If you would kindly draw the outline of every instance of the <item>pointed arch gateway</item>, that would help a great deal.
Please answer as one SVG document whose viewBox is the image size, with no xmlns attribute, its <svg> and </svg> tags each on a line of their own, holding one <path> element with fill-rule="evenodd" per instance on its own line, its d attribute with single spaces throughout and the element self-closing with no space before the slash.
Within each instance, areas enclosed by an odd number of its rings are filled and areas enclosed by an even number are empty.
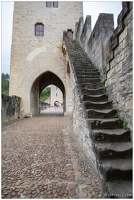
<svg viewBox="0 0 134 200">
<path fill-rule="evenodd" d="M 65 87 L 63 83 L 57 75 L 49 71 L 48 71 L 46 72 L 45 72 L 38 77 L 37 78 L 34 82 L 31 88 L 30 97 L 30 108 L 32 115 L 38 114 L 40 111 L 40 103 L 39 98 L 40 100 L 40 95 L 43 89 L 49 85 L 51 85 L 52 84 L 56 86 L 62 91 L 63 95 L 63 106 L 64 104 L 63 109 L 65 113 L 66 109 L 65 100 L 66 96 Z"/>
</svg>

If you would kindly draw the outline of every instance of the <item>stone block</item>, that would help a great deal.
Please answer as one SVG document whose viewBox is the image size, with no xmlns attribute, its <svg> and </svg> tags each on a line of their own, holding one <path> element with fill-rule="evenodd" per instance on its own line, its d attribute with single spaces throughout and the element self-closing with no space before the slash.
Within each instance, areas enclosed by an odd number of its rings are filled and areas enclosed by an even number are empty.
<svg viewBox="0 0 134 200">
<path fill-rule="evenodd" d="M 13 97 L 5 95 L 2 94 L 2 123 L 6 123 L 19 118 L 20 116 L 20 106 L 21 100 L 20 98 L 16 96 L 11 96 Z"/>
<path fill-rule="evenodd" d="M 114 52 L 112 51 L 114 50 L 110 51 L 109 55 L 107 56 L 106 61 L 107 63 L 111 61 L 114 57 Z"/>
<path fill-rule="evenodd" d="M 124 40 L 128 33 L 127 28 L 125 28 L 123 32 L 119 35 L 119 43 L 120 43 Z"/>
<path fill-rule="evenodd" d="M 116 48 L 116 47 L 119 43 L 118 38 L 116 34 L 113 34 L 111 37 L 110 51 Z"/>
</svg>

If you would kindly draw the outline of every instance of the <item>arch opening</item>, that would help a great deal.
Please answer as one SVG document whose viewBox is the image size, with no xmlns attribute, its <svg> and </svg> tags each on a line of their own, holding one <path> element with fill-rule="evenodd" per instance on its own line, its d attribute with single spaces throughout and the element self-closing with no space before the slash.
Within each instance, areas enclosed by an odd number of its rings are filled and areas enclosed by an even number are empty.
<svg viewBox="0 0 134 200">
<path fill-rule="evenodd" d="M 59 88 L 61 91 L 63 95 L 63 112 L 66 112 L 66 94 L 64 85 L 60 78 L 55 74 L 49 71 L 48 71 L 46 72 L 45 72 L 38 77 L 36 79 L 33 84 L 31 88 L 30 97 L 30 106 L 31 114 L 32 116 L 37 114 L 40 113 L 40 95 L 44 88 L 45 88 L 50 85 L 53 85 Z"/>
<path fill-rule="evenodd" d="M 61 110 L 59 111 L 63 113 L 63 95 L 62 91 L 56 86 L 54 85 L 50 85 L 48 86 L 42 90 L 41 94 L 40 95 L 40 112 L 44 112 L 46 108 L 47 110 L 48 108 L 49 112 L 51 111 L 55 111 L 56 109 Z"/>
</svg>

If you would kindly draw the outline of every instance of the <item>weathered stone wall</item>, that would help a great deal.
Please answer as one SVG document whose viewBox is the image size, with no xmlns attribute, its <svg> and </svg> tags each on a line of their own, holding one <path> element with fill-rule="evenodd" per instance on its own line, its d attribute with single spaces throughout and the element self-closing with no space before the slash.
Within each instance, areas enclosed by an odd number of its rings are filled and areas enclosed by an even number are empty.
<svg viewBox="0 0 134 200">
<path fill-rule="evenodd" d="M 105 66 L 105 70 L 107 75 L 106 80 L 106 87 L 109 95 L 109 99 L 112 99 L 113 101 L 114 106 L 118 109 L 118 112 L 122 118 L 123 118 L 128 122 L 128 126 L 132 131 L 132 121 L 133 117 L 132 113 L 133 109 L 132 95 L 133 87 L 133 77 L 132 73 L 133 69 L 132 65 L 133 65 L 132 61 L 132 57 L 133 45 L 132 47 L 133 39 L 133 15 L 132 2 L 124 2 L 122 3 L 123 9 L 118 17 L 118 25 L 116 29 L 114 30 L 113 34 L 108 41 L 106 46 L 105 47 L 107 51 L 107 61 Z"/>
<path fill-rule="evenodd" d="M 117 109 L 121 117 L 125 119 L 128 123 L 128 127 L 132 130 L 132 71 L 132 48 L 133 32 L 132 28 L 133 20 L 132 18 L 133 14 L 133 2 L 122 2 L 122 10 L 118 17 L 118 24 L 116 29 L 114 31 L 113 14 L 100 14 L 94 28 L 92 32 L 89 31 L 90 28 L 88 29 L 89 35 L 85 31 L 83 35 L 82 29 L 88 25 L 90 27 L 90 21 L 87 25 L 87 20 L 84 25 L 82 18 L 76 25 L 77 29 L 76 34 L 76 38 L 84 50 L 88 55 L 92 61 L 100 71 L 102 77 L 102 81 L 104 81 L 109 95 L 109 100 L 113 100 L 114 107 Z M 87 44 L 85 44 L 84 39 Z"/>
<path fill-rule="evenodd" d="M 1 107 L 2 113 L 1 112 L 2 118 L 2 123 L 6 123 L 19 118 L 20 116 L 20 104 L 21 100 L 20 98 L 16 96 L 12 96 L 12 97 L 2 94 L 2 109 Z"/>
<path fill-rule="evenodd" d="M 13 33 L 12 40 L 11 56 L 10 77 L 10 95 L 14 95 L 22 97 L 21 116 L 31 116 L 38 111 L 39 101 L 39 92 L 37 96 L 37 90 L 40 91 L 39 84 L 38 89 L 32 88 L 35 82 L 38 84 L 36 80 L 39 77 L 45 72 L 49 71 L 56 75 L 62 82 L 64 84 L 65 90 L 68 86 L 68 80 L 66 80 L 66 72 L 64 58 L 62 52 L 62 45 L 63 31 L 71 28 L 75 36 L 75 24 L 79 17 L 83 16 L 83 2 L 67 1 L 58 1 L 58 8 L 46 8 L 46 1 L 31 1 L 23 2 L 19 1 L 14 3 Z M 35 36 L 35 23 L 44 23 L 44 36 Z M 66 112 L 72 110 L 72 104 L 70 108 L 69 106 L 71 102 L 70 99 L 71 94 L 69 94 L 70 90 L 72 93 L 71 88 L 66 91 L 65 105 L 66 103 Z M 31 98 L 29 97 L 31 92 Z"/>
<path fill-rule="evenodd" d="M 75 78 L 73 80 L 73 98 L 74 102 L 73 115 L 73 125 L 74 133 L 75 133 L 79 143 L 82 148 L 94 165 L 95 168 L 96 166 L 96 158 L 93 149 L 92 143 L 92 139 L 90 137 L 90 131 L 91 131 L 87 124 L 87 121 L 85 117 L 84 116 L 83 108 L 81 103 L 80 100 L 80 92 L 79 92 Z"/>
<path fill-rule="evenodd" d="M 73 53 L 69 52 L 68 51 L 70 45 L 70 51 L 71 51 L 71 46 L 69 43 L 67 48 L 66 44 L 64 34 L 63 37 L 63 41 L 64 39 L 63 46 L 63 51 L 65 55 L 66 65 L 67 68 L 69 68 L 68 72 L 69 70 L 68 76 L 70 76 L 70 84 L 72 84 L 73 92 L 72 99 L 73 97 L 73 129 L 76 136 L 80 145 L 83 149 L 87 155 L 94 165 L 95 168 L 96 166 L 96 159 L 93 148 L 91 136 L 90 132 L 91 132 L 90 128 L 88 127 L 87 120 L 84 116 L 85 114 L 83 109 L 82 104 L 80 101 L 80 90 L 79 90 L 74 69 L 73 62 L 75 59 L 75 58 L 74 54 L 76 53 L 74 52 L 79 50 L 76 47 Z M 71 59 L 74 59 L 72 62 L 72 60 Z M 65 35 L 67 34 L 65 33 L 64 33 Z"/>
<path fill-rule="evenodd" d="M 76 38 L 79 42 L 84 50 L 93 62 L 96 65 L 100 72 L 102 77 L 105 77 L 103 69 L 104 55 L 103 45 L 108 39 L 112 34 L 114 29 L 113 15 L 111 14 L 105 14 L 101 13 L 99 16 L 97 21 L 92 32 L 91 27 L 91 16 L 87 16 L 87 17 L 83 26 L 82 19 L 80 18 L 77 28 L 76 34 Z"/>
</svg>

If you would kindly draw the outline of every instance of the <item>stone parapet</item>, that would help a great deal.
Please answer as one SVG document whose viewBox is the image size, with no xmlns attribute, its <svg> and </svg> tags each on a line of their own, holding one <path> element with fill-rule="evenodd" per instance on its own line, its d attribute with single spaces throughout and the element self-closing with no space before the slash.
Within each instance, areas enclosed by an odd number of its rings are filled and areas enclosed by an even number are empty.
<svg viewBox="0 0 134 200">
<path fill-rule="evenodd" d="M 6 123 L 19 118 L 20 116 L 20 104 L 21 100 L 20 97 L 14 96 L 10 97 L 12 96 L 9 96 L 2 94 L 2 109 L 1 107 L 2 115 L 2 123 Z"/>
<path fill-rule="evenodd" d="M 77 28 L 76 33 L 76 38 L 79 43 L 90 58 L 99 70 L 101 74 L 102 77 L 104 77 L 103 64 L 104 66 L 105 57 L 104 52 L 103 45 L 112 34 L 114 29 L 113 14 L 107 14 L 101 13 L 99 16 L 97 21 L 92 32 L 91 27 L 91 16 L 87 16 L 85 21 L 86 22 L 82 24 L 82 19 L 80 18 Z"/>
</svg>

